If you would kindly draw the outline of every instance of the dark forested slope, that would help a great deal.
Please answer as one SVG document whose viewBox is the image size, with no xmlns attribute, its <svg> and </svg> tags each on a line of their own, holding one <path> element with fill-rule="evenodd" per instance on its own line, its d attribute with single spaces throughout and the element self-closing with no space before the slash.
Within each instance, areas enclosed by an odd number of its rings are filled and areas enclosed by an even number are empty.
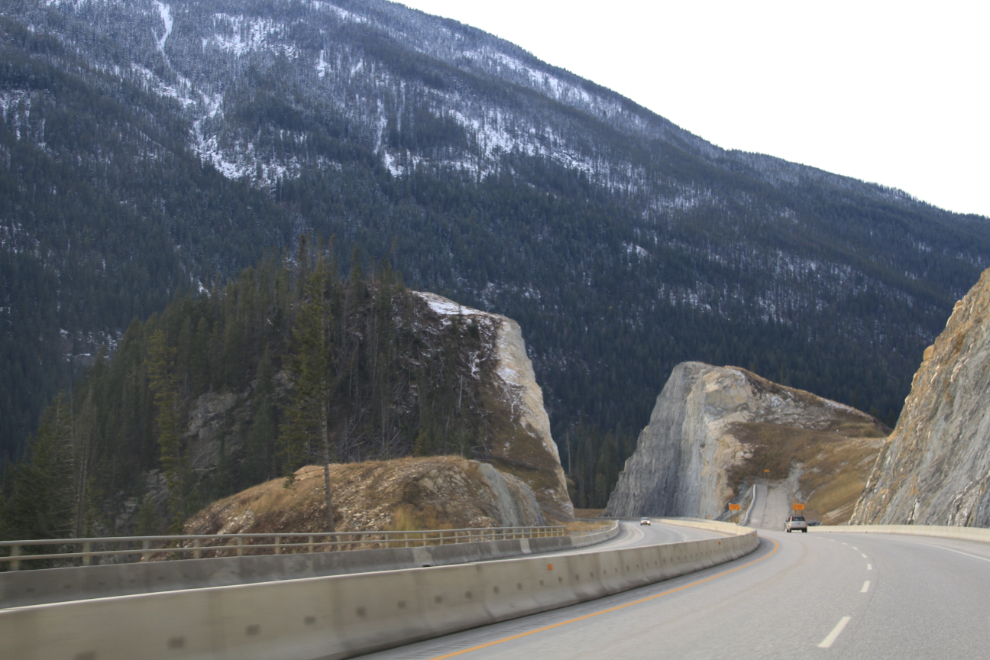
<svg viewBox="0 0 990 660">
<path fill-rule="evenodd" d="M 100 346 L 117 341 L 130 320 L 162 309 L 171 295 L 256 263 L 266 248 L 291 247 L 308 230 L 358 246 L 375 260 L 390 253 L 408 283 L 521 322 L 566 463 L 590 485 L 600 460 L 621 465 L 623 439 L 645 423 L 653 400 L 675 364 L 685 360 L 738 364 L 784 383 L 875 412 L 890 424 L 899 411 L 918 358 L 939 331 L 952 305 L 990 264 L 990 226 L 985 218 L 947 213 L 894 191 L 764 156 L 723 151 L 606 89 L 538 61 L 523 50 L 474 29 L 378 0 L 323 2 L 239 0 L 95 2 L 16 0 L 0 7 L 0 438 L 0 454 L 17 456 L 46 402 Z"/>
</svg>

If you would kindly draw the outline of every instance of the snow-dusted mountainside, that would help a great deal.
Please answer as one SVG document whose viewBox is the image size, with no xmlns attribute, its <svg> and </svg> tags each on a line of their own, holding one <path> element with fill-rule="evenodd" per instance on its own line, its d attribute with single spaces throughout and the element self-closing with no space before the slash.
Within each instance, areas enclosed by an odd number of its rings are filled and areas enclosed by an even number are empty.
<svg viewBox="0 0 990 660">
<path fill-rule="evenodd" d="M 303 232 L 337 236 L 343 264 L 355 244 L 374 259 L 389 253 L 409 284 L 517 318 L 524 327 L 556 431 L 584 420 L 601 429 L 638 427 L 673 366 L 686 359 L 743 364 L 791 384 L 889 416 L 898 413 L 919 353 L 937 335 L 941 319 L 990 260 L 990 228 L 985 218 L 953 215 L 891 190 L 761 155 L 724 151 L 607 89 L 536 59 L 518 47 L 475 29 L 380 0 L 21 0 L 0 6 L 0 321 L 4 328 L 0 381 L 11 397 L 0 401 L 0 454 L 16 455 L 45 400 L 71 380 L 73 356 L 94 351 L 86 341 L 61 350 L 58 337 L 114 336 L 132 320 L 160 310 L 172 295 L 255 263 L 268 250 L 292 249 Z"/>
<path fill-rule="evenodd" d="M 190 124 L 189 148 L 226 175 L 272 186 L 282 177 L 297 177 L 306 166 L 333 166 L 335 159 L 327 154 L 294 152 L 310 139 L 292 114 L 319 113 L 331 121 L 348 121 L 358 140 L 371 148 L 393 175 L 408 174 L 419 165 L 442 165 L 482 176 L 498 171 L 502 155 L 516 153 L 541 157 L 584 174 L 595 184 L 626 193 L 650 192 L 652 213 L 721 202 L 720 195 L 706 186 L 683 186 L 672 177 L 657 177 L 635 152 L 645 143 L 649 149 L 675 149 L 710 162 L 722 162 L 771 184 L 817 181 L 890 199 L 903 199 L 903 194 L 761 155 L 723 151 L 611 91 L 539 60 L 520 48 L 471 27 L 379 0 L 353 0 L 294 2 L 155 0 L 53 0 L 41 3 L 47 11 L 26 12 L 28 28 L 42 29 L 67 18 L 83 21 L 101 36 L 127 35 L 116 54 L 96 63 L 154 94 L 177 101 Z M 243 122 L 243 107 L 264 94 L 253 77 L 275 72 L 294 95 L 280 99 L 286 112 L 276 138 L 297 148 L 276 149 L 270 136 L 259 135 L 253 122 Z M 446 138 L 436 151 L 393 138 L 421 125 L 441 129 Z M 623 148 L 588 138 L 605 124 Z M 69 44 L 85 38 L 67 22 Z"/>
</svg>

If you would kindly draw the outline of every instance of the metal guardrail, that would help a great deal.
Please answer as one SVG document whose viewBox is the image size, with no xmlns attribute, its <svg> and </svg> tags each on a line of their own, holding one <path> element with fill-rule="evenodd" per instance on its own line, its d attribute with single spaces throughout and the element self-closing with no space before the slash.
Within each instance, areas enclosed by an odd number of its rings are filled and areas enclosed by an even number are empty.
<svg viewBox="0 0 990 660">
<path fill-rule="evenodd" d="M 564 526 L 479 528 L 443 530 L 350 532 L 321 533 L 233 534 L 119 537 L 0 541 L 0 552 L 9 548 L 9 556 L 0 556 L 0 566 L 6 564 L 9 570 L 19 570 L 23 561 L 79 560 L 82 566 L 92 565 L 94 559 L 120 557 L 126 561 L 153 561 L 173 559 L 204 558 L 287 553 L 341 551 L 382 548 L 404 548 L 476 542 L 556 537 L 568 535 Z M 23 550 L 55 545 L 57 552 L 24 554 Z M 570 535 L 579 536 L 602 530 L 591 530 Z M 128 559 L 139 555 L 139 560 Z M 140 548 L 132 547 L 139 542 Z"/>
</svg>

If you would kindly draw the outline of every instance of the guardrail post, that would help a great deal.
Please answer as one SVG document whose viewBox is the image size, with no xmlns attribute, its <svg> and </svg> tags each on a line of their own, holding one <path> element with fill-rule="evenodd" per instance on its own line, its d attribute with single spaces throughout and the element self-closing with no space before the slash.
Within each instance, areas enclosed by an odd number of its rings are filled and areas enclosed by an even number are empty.
<svg viewBox="0 0 990 660">
<path fill-rule="evenodd" d="M 280 556 L 281 552 L 281 546 L 280 548 L 281 540 L 281 536 L 277 535 L 275 537 L 275 554 Z"/>
<path fill-rule="evenodd" d="M 308 538 L 308 552 L 313 554 L 314 550 L 314 539 L 313 535 L 309 535 Z"/>
<path fill-rule="evenodd" d="M 197 559 L 201 558 L 200 543 L 200 539 L 193 539 L 193 559 Z"/>
<path fill-rule="evenodd" d="M 11 545 L 11 558 L 20 557 L 20 545 Z M 14 559 L 9 562 L 10 570 L 15 571 L 19 570 L 20 565 L 20 561 L 18 559 Z"/>
<path fill-rule="evenodd" d="M 151 552 L 147 552 L 150 548 L 150 539 L 142 539 L 142 549 L 146 551 L 142 553 L 142 561 L 149 561 Z"/>
<path fill-rule="evenodd" d="M 83 551 L 84 555 L 82 558 L 82 566 L 89 566 L 91 562 L 91 557 L 90 553 L 92 549 L 92 544 L 88 541 L 83 543 L 82 553 Z"/>
<path fill-rule="evenodd" d="M 236 539 L 236 556 L 240 557 L 243 556 L 243 539 L 239 535 Z"/>
</svg>

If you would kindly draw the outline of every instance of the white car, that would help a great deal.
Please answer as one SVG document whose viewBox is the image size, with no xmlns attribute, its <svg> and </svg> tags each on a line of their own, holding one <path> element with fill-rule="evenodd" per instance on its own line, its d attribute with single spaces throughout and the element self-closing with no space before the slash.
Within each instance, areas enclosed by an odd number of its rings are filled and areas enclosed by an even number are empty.
<svg viewBox="0 0 990 660">
<path fill-rule="evenodd" d="M 648 517 L 642 517 L 640 521 L 640 525 L 644 525 L 651 526 L 651 519 Z"/>
<path fill-rule="evenodd" d="M 784 530 L 788 533 L 797 530 L 807 533 L 808 529 L 808 525 L 803 516 L 789 516 L 785 523 Z"/>
</svg>

